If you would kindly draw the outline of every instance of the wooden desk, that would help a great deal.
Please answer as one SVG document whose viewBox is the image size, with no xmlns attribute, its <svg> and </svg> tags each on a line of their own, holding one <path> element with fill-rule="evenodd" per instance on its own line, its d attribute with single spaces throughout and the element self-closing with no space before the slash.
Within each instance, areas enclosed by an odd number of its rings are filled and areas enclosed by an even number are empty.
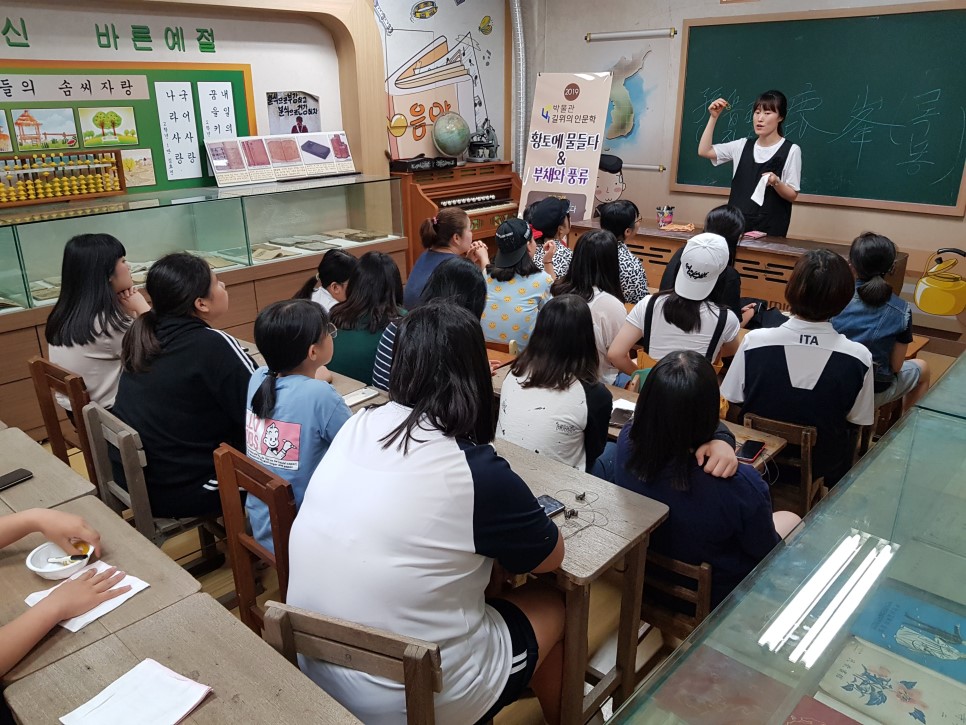
<svg viewBox="0 0 966 725">
<path fill-rule="evenodd" d="M 49 452 L 18 428 L 8 428 L 0 431 L 0 471 L 5 472 L 24 467 L 33 473 L 34 478 L 0 492 L 0 500 L 15 512 L 35 508 L 50 508 L 95 492 L 95 486 Z"/>
<path fill-rule="evenodd" d="M 495 444 L 496 450 L 527 483 L 535 495 L 551 495 L 578 512 L 577 518 L 565 519 L 561 514 L 554 519 L 565 538 L 566 550 L 563 563 L 556 573 L 557 583 L 566 595 L 566 615 L 564 649 L 564 677 L 562 691 L 562 723 L 583 724 L 609 696 L 613 696 L 616 707 L 633 692 L 635 685 L 635 662 L 647 547 L 650 533 L 669 515 L 667 506 L 505 441 L 499 439 Z M 590 584 L 622 560 L 624 564 L 616 666 L 585 697 L 584 681 L 588 660 L 588 623 Z M 585 493 L 585 499 L 579 502 L 575 496 Z"/>
<path fill-rule="evenodd" d="M 213 690 L 184 723 L 318 723 L 346 725 L 359 722 L 356 718 L 206 594 L 195 594 L 82 650 L 9 687 L 3 694 L 21 723 L 50 723 L 81 705 L 141 661 L 149 657 L 187 677 L 211 686 Z"/>
<path fill-rule="evenodd" d="M 14 668 L 1 679 L 6 683 L 16 681 L 94 643 L 199 591 L 199 582 L 119 517 L 98 499 L 88 496 L 62 505 L 56 509 L 83 516 L 101 535 L 102 560 L 149 583 L 150 587 L 139 593 L 116 609 L 74 634 L 58 626 Z M 27 609 L 23 601 L 28 594 L 54 586 L 57 582 L 43 579 L 26 569 L 25 560 L 30 551 L 44 542 L 43 535 L 35 533 L 0 551 L 0 622 L 7 623 Z"/>
</svg>

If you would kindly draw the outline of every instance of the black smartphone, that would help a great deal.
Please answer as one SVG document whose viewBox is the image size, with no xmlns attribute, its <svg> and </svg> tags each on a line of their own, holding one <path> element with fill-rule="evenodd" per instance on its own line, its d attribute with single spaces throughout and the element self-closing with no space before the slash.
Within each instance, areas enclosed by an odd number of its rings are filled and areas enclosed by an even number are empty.
<svg viewBox="0 0 966 725">
<path fill-rule="evenodd" d="M 555 498 L 548 495 L 542 495 L 537 498 L 537 502 L 541 505 L 548 517 L 552 517 L 564 511 L 564 504 Z"/>
<path fill-rule="evenodd" d="M 747 440 L 737 449 L 737 457 L 739 461 L 746 463 L 752 463 L 759 457 L 764 449 L 765 445 L 762 441 L 752 440 Z"/>
<path fill-rule="evenodd" d="M 2 475 L 0 478 L 0 490 L 3 490 L 28 480 L 34 476 L 29 470 L 21 468 Z"/>
</svg>

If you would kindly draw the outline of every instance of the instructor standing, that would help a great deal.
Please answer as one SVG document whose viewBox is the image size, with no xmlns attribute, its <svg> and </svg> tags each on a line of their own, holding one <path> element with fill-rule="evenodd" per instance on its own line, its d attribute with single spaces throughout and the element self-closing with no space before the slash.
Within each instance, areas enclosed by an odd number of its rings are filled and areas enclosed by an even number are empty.
<svg viewBox="0 0 966 725">
<path fill-rule="evenodd" d="M 720 144 L 711 143 L 718 115 L 730 105 L 721 97 L 709 105 L 709 119 L 699 142 L 698 155 L 711 160 L 715 166 L 729 161 L 733 162 L 733 177 L 729 203 L 742 211 L 746 220 L 746 230 L 755 230 L 778 236 L 786 236 L 791 218 L 791 208 L 799 193 L 801 173 L 801 148 L 783 137 L 783 125 L 787 112 L 787 99 L 781 91 L 771 90 L 760 95 L 753 106 L 755 141 L 744 138 Z"/>
</svg>

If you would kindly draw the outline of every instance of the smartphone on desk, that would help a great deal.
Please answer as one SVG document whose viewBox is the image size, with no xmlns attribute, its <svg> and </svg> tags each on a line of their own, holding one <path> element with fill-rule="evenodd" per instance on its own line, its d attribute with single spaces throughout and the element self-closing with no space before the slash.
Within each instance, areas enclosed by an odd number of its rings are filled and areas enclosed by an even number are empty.
<svg viewBox="0 0 966 725">
<path fill-rule="evenodd" d="M 33 474 L 29 470 L 21 468 L 2 475 L 0 478 L 0 491 L 4 490 L 18 484 L 26 481 L 33 477 Z"/>
<path fill-rule="evenodd" d="M 351 408 L 364 402 L 367 400 L 377 397 L 380 393 L 377 389 L 370 387 L 364 387 L 364 388 L 354 391 L 343 396 L 344 401 L 347 406 Z"/>
<path fill-rule="evenodd" d="M 564 504 L 552 496 L 546 495 L 542 495 L 537 498 L 537 502 L 541 505 L 548 517 L 552 517 L 560 513 L 564 510 Z"/>
<path fill-rule="evenodd" d="M 745 463 L 753 463 L 763 452 L 765 445 L 762 441 L 752 440 L 747 440 L 739 447 L 736 454 L 739 461 Z"/>
</svg>

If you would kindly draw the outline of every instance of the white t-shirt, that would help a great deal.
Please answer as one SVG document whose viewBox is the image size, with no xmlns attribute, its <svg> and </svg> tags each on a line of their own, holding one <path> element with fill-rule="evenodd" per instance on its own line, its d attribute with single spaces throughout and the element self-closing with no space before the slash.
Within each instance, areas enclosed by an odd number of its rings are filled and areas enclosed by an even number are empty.
<svg viewBox="0 0 966 725">
<path fill-rule="evenodd" d="M 415 431 L 406 456 L 396 444 L 383 449 L 382 439 L 405 420 L 412 410 L 394 402 L 353 415 L 340 429 L 310 480 L 290 535 L 288 604 L 440 645 L 443 689 L 434 696 L 437 723 L 474 723 L 495 703 L 510 676 L 512 655 L 510 633 L 500 613 L 485 604 L 484 597 L 494 558 L 514 574 L 528 572 L 544 561 L 556 546 L 559 530 L 546 516 L 529 488 L 492 447 L 447 437 L 424 421 Z M 367 725 L 405 722 L 405 694 L 403 684 L 300 656 L 302 670 Z"/>
<path fill-rule="evenodd" d="M 722 345 L 735 339 L 741 326 L 735 314 L 726 308 L 719 308 L 713 304 L 702 302 L 700 306 L 700 328 L 697 332 L 687 333 L 664 320 L 663 309 L 667 296 L 663 295 L 655 298 L 652 318 L 649 355 L 657 362 L 669 353 L 682 350 L 691 350 L 704 355 L 707 351 L 717 324 L 719 310 L 724 309 L 727 316 L 723 331 L 714 352 L 713 359 L 717 359 Z M 636 305 L 627 316 L 626 321 L 643 332 L 645 319 L 646 306 L 650 298 L 647 297 Z"/>
<path fill-rule="evenodd" d="M 49 358 L 51 362 L 83 377 L 90 399 L 105 408 L 110 409 L 114 404 L 121 372 L 120 352 L 125 330 L 117 331 L 112 329 L 106 334 L 96 334 L 94 342 L 86 345 L 59 346 L 49 345 Z M 59 405 L 67 410 L 71 409 L 67 397 L 58 393 L 55 397 Z"/>
<path fill-rule="evenodd" d="M 319 305 L 328 312 L 330 312 L 332 307 L 340 302 L 332 296 L 326 288 L 320 286 L 313 291 L 311 296 L 311 300 Z"/>
<path fill-rule="evenodd" d="M 627 315 L 626 307 L 613 295 L 601 291 L 595 288 L 595 293 L 589 303 L 594 329 L 595 340 L 600 360 L 598 376 L 601 381 L 607 384 L 613 384 L 619 372 L 607 359 L 607 351 L 622 327 Z"/>
<path fill-rule="evenodd" d="M 798 145 L 792 144 L 787 156 L 780 180 L 796 191 L 800 191 L 802 160 L 801 150 Z M 717 166 L 730 161 L 734 162 L 732 172 L 734 178 L 745 144 L 750 139 L 742 138 L 729 142 L 712 145 L 717 158 L 712 163 Z M 763 163 L 771 159 L 786 139 L 782 139 L 777 143 L 771 146 L 765 147 L 755 144 L 753 156 L 756 163 Z"/>
</svg>

